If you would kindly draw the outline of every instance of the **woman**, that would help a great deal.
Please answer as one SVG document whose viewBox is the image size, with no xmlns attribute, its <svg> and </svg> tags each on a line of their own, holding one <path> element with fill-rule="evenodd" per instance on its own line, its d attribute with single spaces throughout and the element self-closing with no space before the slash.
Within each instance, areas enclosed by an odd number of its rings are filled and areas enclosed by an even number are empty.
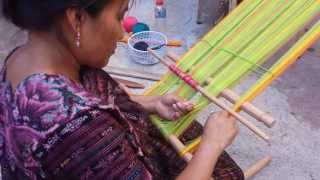
<svg viewBox="0 0 320 180">
<path fill-rule="evenodd" d="M 156 97 L 128 96 L 111 77 L 100 69 L 106 65 L 109 58 L 114 52 L 117 40 L 123 36 L 121 21 L 128 8 L 128 0 L 3 0 L 3 9 L 5 17 L 19 27 L 29 32 L 29 38 L 27 43 L 14 50 L 7 58 L 1 74 L 0 99 L 0 127 L 1 167 L 3 179 L 115 179 L 209 179 L 210 175 L 217 179 L 243 179 L 243 172 L 223 150 L 230 144 L 236 135 L 237 131 L 235 120 L 223 112 L 210 116 L 204 129 L 202 143 L 190 163 L 186 164 L 176 153 L 151 124 L 147 115 L 154 112 L 167 119 L 175 120 L 192 109 L 192 104 L 171 95 Z M 183 140 L 187 141 L 198 135 L 203 130 L 199 124 L 195 124 L 183 135 Z"/>
</svg>

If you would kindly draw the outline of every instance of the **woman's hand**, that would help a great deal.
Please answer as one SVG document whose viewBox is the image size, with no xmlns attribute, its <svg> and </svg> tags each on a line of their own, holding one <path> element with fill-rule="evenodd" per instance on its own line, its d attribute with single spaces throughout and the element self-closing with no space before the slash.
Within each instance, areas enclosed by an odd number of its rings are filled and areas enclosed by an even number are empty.
<svg viewBox="0 0 320 180">
<path fill-rule="evenodd" d="M 236 135 L 238 131 L 236 124 L 235 119 L 226 112 L 220 112 L 211 115 L 208 119 L 206 123 L 204 132 L 202 140 L 199 147 L 195 153 L 191 161 L 189 162 L 187 167 L 183 171 L 176 179 L 179 180 L 187 180 L 202 179 L 206 180 L 210 179 L 214 168 L 215 167 L 219 157 L 223 151 L 227 146 L 231 144 Z"/>
<path fill-rule="evenodd" d="M 220 111 L 222 112 L 211 114 L 206 123 L 204 132 L 203 137 L 203 143 L 208 143 L 213 145 L 214 146 L 218 146 L 221 150 L 222 151 L 231 144 L 238 132 L 238 128 L 236 124 L 236 119 L 224 111 Z"/>
<path fill-rule="evenodd" d="M 180 98 L 176 96 L 172 95 L 169 94 L 169 95 L 160 96 L 156 101 L 154 105 L 154 113 L 158 114 L 160 117 L 169 120 L 176 120 L 180 118 L 182 116 L 189 112 L 193 109 L 193 105 L 192 103 L 188 101 L 184 101 Z"/>
<path fill-rule="evenodd" d="M 161 118 L 169 120 L 176 120 L 180 118 L 182 116 L 189 112 L 193 109 L 193 105 L 192 103 L 188 101 L 184 101 L 180 98 L 176 96 L 169 94 L 168 95 L 158 96 L 146 96 L 132 95 L 130 96 L 133 101 L 137 102 L 142 105 L 145 110 L 150 113 L 158 114 Z"/>
</svg>

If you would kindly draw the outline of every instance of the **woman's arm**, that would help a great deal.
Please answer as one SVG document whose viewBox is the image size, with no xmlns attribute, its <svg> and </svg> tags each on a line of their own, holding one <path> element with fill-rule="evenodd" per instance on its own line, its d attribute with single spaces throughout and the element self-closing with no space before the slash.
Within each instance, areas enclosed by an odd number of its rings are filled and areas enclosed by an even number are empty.
<svg viewBox="0 0 320 180">
<path fill-rule="evenodd" d="M 202 180 L 210 180 L 215 166 L 218 160 L 218 158 L 225 148 L 231 144 L 237 133 L 238 129 L 234 118 L 230 116 L 225 112 L 221 112 L 211 115 L 207 121 L 201 143 L 198 149 L 194 155 L 192 159 L 188 164 L 188 165 L 183 171 L 177 178 L 179 180 L 195 180 L 193 179 Z"/>
<path fill-rule="evenodd" d="M 202 180 L 210 180 L 212 174 L 217 161 L 221 153 L 223 152 L 223 148 L 221 146 L 220 148 L 218 144 L 215 145 L 214 143 L 209 143 L 202 141 L 199 147 L 194 155 L 192 159 L 188 164 L 188 165 L 184 170 L 178 177 L 177 180 L 195 180 L 193 179 Z"/>
<path fill-rule="evenodd" d="M 143 96 L 131 95 L 131 99 L 136 102 L 142 105 L 145 110 L 150 113 L 154 113 L 159 115 L 161 117 L 168 120 L 175 120 L 179 118 L 193 109 L 193 105 L 191 102 L 182 100 L 182 99 L 176 96 L 168 94 L 169 95 L 159 96 Z"/>
</svg>

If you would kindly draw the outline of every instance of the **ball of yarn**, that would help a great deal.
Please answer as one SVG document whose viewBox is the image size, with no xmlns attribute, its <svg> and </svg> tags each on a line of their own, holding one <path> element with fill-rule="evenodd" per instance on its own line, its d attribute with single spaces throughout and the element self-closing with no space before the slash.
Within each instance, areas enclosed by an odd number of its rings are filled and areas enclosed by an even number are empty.
<svg viewBox="0 0 320 180">
<path fill-rule="evenodd" d="M 128 33 L 132 32 L 133 28 L 138 22 L 137 18 L 132 16 L 128 16 L 124 18 L 122 23 L 124 28 L 127 33 Z"/>
<path fill-rule="evenodd" d="M 147 51 L 149 46 L 145 41 L 140 41 L 136 43 L 135 42 L 134 47 L 135 49 L 143 51 Z"/>
<path fill-rule="evenodd" d="M 141 32 L 144 31 L 150 31 L 150 29 L 148 25 L 144 23 L 138 23 L 133 27 L 132 32 L 135 33 Z"/>
</svg>

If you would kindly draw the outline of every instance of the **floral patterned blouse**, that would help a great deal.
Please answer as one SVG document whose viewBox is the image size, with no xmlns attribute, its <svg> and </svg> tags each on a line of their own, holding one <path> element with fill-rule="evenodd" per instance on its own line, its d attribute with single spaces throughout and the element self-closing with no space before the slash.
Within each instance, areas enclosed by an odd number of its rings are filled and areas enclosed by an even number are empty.
<svg viewBox="0 0 320 180">
<path fill-rule="evenodd" d="M 75 82 L 62 75 L 52 75 L 41 73 L 31 75 L 22 81 L 14 91 L 5 79 L 5 66 L 0 75 L 0 150 L 2 179 L 6 180 L 17 179 L 93 179 L 172 179 L 178 175 L 187 164 L 184 162 L 151 124 L 146 114 L 140 105 L 130 100 L 130 98 L 108 74 L 101 70 L 85 67 L 80 71 L 81 83 Z M 213 176 L 217 179 L 242 179 L 243 175 L 241 170 L 225 152 L 220 158 Z M 196 123 L 182 139 L 186 141 L 192 139 L 201 132 L 201 127 Z"/>
</svg>

